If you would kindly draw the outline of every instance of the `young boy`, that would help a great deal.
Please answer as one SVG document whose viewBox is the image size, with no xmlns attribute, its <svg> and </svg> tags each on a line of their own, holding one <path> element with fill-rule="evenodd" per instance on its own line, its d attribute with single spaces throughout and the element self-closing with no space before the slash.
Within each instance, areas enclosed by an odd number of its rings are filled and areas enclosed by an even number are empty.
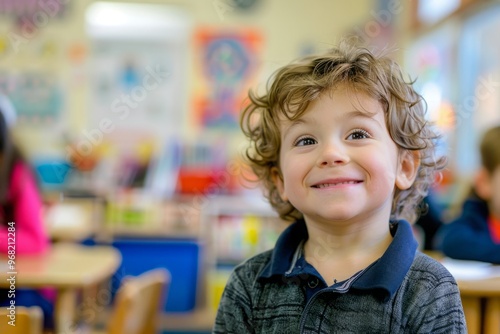
<svg viewBox="0 0 500 334">
<path fill-rule="evenodd" d="M 377 57 L 368 51 L 346 43 L 324 55 L 307 57 L 284 67 L 277 72 L 265 95 L 250 94 L 251 103 L 242 114 L 242 128 L 251 143 L 246 155 L 255 173 L 265 186 L 265 194 L 280 217 L 294 222 L 282 234 L 273 249 L 256 256 L 235 268 L 227 284 L 220 303 L 213 332 L 221 333 L 466 333 L 466 327 L 458 288 L 454 279 L 439 263 L 417 251 L 410 223 L 416 219 L 416 206 L 425 194 L 435 171 L 443 166 L 444 160 L 434 157 L 434 140 L 436 136 L 425 120 L 421 97 L 404 81 L 397 65 L 387 57 Z"/>
<path fill-rule="evenodd" d="M 481 166 L 476 175 L 474 183 L 474 188 L 469 197 L 464 203 L 462 213 L 456 220 L 443 226 L 438 233 L 439 247 L 445 255 L 457 259 L 483 261 L 500 264 L 500 145 L 500 126 L 495 126 L 484 133 L 480 146 Z"/>
</svg>

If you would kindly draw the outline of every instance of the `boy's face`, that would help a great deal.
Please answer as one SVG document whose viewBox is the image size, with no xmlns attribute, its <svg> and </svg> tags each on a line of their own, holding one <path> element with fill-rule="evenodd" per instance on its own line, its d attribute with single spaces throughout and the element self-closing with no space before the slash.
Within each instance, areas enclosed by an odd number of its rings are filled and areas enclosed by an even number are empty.
<svg viewBox="0 0 500 334">
<path fill-rule="evenodd" d="M 281 140 L 280 163 L 282 178 L 275 174 L 275 181 L 282 198 L 291 202 L 304 216 L 306 221 L 329 222 L 333 221 L 364 222 L 374 221 L 388 223 L 395 187 L 406 190 L 413 183 L 418 165 L 414 155 L 404 152 L 398 153 L 398 149 L 388 133 L 381 104 L 367 95 L 348 92 L 342 87 L 331 93 L 327 92 L 311 103 L 305 114 L 298 121 L 283 120 L 281 126 Z"/>
</svg>

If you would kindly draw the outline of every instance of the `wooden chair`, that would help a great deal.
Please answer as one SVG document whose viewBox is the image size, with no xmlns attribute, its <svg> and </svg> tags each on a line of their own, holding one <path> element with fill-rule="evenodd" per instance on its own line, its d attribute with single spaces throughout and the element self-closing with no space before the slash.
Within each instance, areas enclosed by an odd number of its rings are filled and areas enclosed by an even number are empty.
<svg viewBox="0 0 500 334">
<path fill-rule="evenodd" d="M 9 310 L 5 307 L 0 308 L 0 333 L 5 334 L 42 334 L 43 330 L 43 313 L 41 308 L 37 306 L 26 307 L 20 306 L 16 306 L 15 311 L 15 326 L 8 324 L 12 320 L 7 316 L 10 315 Z"/>
<path fill-rule="evenodd" d="M 160 308 L 165 302 L 171 278 L 169 271 L 163 268 L 157 268 L 149 271 L 135 277 L 126 277 L 119 288 L 117 292 L 111 317 L 107 327 L 107 334 L 157 334 Z"/>
</svg>

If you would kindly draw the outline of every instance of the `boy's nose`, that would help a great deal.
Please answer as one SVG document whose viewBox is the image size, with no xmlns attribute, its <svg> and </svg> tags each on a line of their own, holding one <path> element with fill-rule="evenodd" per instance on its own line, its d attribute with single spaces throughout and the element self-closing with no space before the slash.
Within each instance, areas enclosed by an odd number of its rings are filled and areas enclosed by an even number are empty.
<svg viewBox="0 0 500 334">
<path fill-rule="evenodd" d="M 326 167 L 346 164 L 349 160 L 348 155 L 342 147 L 342 145 L 331 143 L 324 147 L 318 160 L 319 167 Z"/>
</svg>

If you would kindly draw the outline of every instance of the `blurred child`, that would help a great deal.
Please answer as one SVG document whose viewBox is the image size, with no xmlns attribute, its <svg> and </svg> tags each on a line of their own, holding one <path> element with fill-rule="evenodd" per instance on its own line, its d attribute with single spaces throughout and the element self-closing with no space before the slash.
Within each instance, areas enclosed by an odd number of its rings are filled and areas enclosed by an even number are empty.
<svg viewBox="0 0 500 334">
<path fill-rule="evenodd" d="M 42 205 L 36 180 L 29 165 L 22 156 L 18 148 L 13 142 L 9 132 L 9 123 L 14 121 L 14 114 L 6 97 L 0 97 L 1 101 L 0 106 L 0 253 L 7 253 L 10 248 L 7 242 L 8 238 L 7 223 L 11 222 L 15 229 L 15 255 L 39 253 L 43 252 L 49 247 L 49 240 L 46 234 L 42 218 Z"/>
<path fill-rule="evenodd" d="M 379 57 L 367 50 L 345 43 L 323 55 L 306 57 L 279 70 L 263 96 L 250 95 L 250 104 L 242 114 L 242 129 L 252 145 L 245 153 L 255 173 L 265 186 L 265 195 L 281 218 L 294 222 L 280 236 L 274 249 L 257 255 L 235 268 L 226 286 L 219 306 L 213 333 L 465 333 L 466 329 L 459 291 L 454 278 L 440 263 L 418 251 L 411 224 L 416 219 L 416 208 L 426 193 L 435 171 L 443 167 L 445 160 L 435 157 L 435 134 L 425 119 L 422 99 L 404 79 L 398 66 L 389 57 Z"/>
<path fill-rule="evenodd" d="M 442 213 L 436 200 L 429 190 L 429 195 L 424 198 L 421 204 L 423 211 L 413 226 L 416 227 L 418 232 L 420 232 L 421 242 L 421 248 L 424 250 L 435 250 L 435 238 L 436 234 L 443 223 Z"/>
<path fill-rule="evenodd" d="M 28 164 L 13 141 L 9 129 L 15 119 L 15 112 L 7 97 L 0 95 L 0 253 L 18 256 L 29 254 L 39 254 L 45 252 L 50 245 L 42 219 L 42 204 L 35 176 Z M 46 328 L 52 327 L 52 304 L 40 292 L 26 289 L 17 289 L 15 298 L 16 304 L 25 306 L 38 305 L 43 308 L 46 318 Z M 0 289 L 0 305 L 5 305 L 9 303 L 7 291 Z"/>
<path fill-rule="evenodd" d="M 464 203 L 461 215 L 450 223 L 443 226 L 438 232 L 439 248 L 445 255 L 457 259 L 482 261 L 500 264 L 500 144 L 500 125 L 486 131 L 480 144 L 481 166 L 476 174 L 472 191 Z"/>
</svg>

